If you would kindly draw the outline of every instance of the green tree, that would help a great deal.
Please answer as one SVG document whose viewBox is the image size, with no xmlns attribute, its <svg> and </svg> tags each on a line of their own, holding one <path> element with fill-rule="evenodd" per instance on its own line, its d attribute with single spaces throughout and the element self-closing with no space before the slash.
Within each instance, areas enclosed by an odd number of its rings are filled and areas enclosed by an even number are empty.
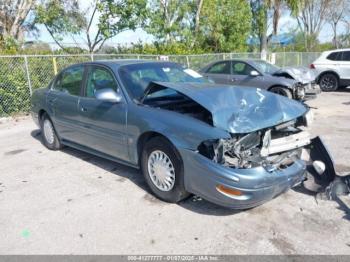
<svg viewBox="0 0 350 262">
<path fill-rule="evenodd" d="M 301 10 L 305 3 L 305 0 L 267 0 L 267 6 L 269 10 L 272 14 L 273 35 L 277 35 L 278 31 L 279 20 L 280 20 L 283 9 L 288 9 L 293 15 L 297 15 L 300 10 Z"/>
<path fill-rule="evenodd" d="M 48 0 L 37 6 L 35 12 L 35 23 L 39 24 L 43 24 L 53 39 L 60 48 L 68 52 L 68 49 L 64 47 L 60 42 L 63 41 L 64 37 L 69 36 L 73 37 L 79 35 L 83 26 L 84 22 L 84 18 L 81 12 L 77 1 L 61 0 Z"/>
<path fill-rule="evenodd" d="M 297 15 L 304 5 L 304 0 L 250 0 L 250 4 L 253 16 L 252 23 L 252 35 L 259 38 L 260 42 L 260 52 L 267 52 L 267 46 L 268 38 L 267 34 L 268 26 L 269 14 L 273 15 L 272 16 L 272 34 L 277 36 L 279 22 L 283 9 L 288 9 L 293 15 Z"/>
<path fill-rule="evenodd" d="M 234 0 L 212 0 L 210 1 L 204 1 L 201 12 L 199 29 L 200 33 L 200 40 L 202 48 L 208 48 L 213 51 L 217 52 L 244 51 L 246 50 L 246 43 L 251 27 L 251 20 L 252 16 L 248 1 Z"/>
<path fill-rule="evenodd" d="M 24 32 L 29 31 L 33 26 L 33 21 L 30 17 L 30 12 L 35 4 L 35 0 L 19 0 L 15 1 L 11 0 L 2 0 L 0 3 L 0 36 L 5 39 L 6 38 L 12 38 L 16 40 L 22 41 L 24 37 Z"/>
<path fill-rule="evenodd" d="M 253 17 L 251 21 L 252 25 L 252 29 L 251 33 L 253 37 L 255 37 L 259 38 L 260 42 L 260 52 L 267 52 L 267 33 L 268 7 L 267 2 L 263 0 L 250 0 L 250 5 L 252 14 L 252 18 Z"/>
<path fill-rule="evenodd" d="M 299 28 L 304 34 L 305 46 L 306 50 L 309 51 L 315 50 L 317 48 L 317 44 L 315 41 L 318 37 L 321 30 L 326 21 L 329 14 L 329 9 L 331 6 L 331 0 L 304 0 L 304 6 L 302 10 L 296 14 L 296 16 Z"/>
<path fill-rule="evenodd" d="M 103 47 L 105 41 L 128 29 L 134 30 L 145 20 L 146 8 L 146 0 L 93 0 L 91 9 L 87 10 L 82 10 L 77 1 L 63 0 L 49 0 L 38 6 L 36 12 L 36 19 L 37 23 L 44 24 L 46 28 L 56 43 L 64 50 L 70 51 L 60 43 L 66 36 L 71 37 L 74 41 L 76 37 L 82 37 L 86 42 L 89 52 L 96 52 Z M 92 26 L 98 15 L 97 31 L 92 30 Z"/>
<path fill-rule="evenodd" d="M 193 0 L 159 0 L 157 1 L 149 1 L 147 8 L 148 12 L 148 22 L 145 28 L 146 32 L 153 35 L 156 39 L 159 42 L 167 44 L 173 43 L 176 41 L 185 41 L 189 35 L 191 30 L 192 24 L 191 20 L 193 16 L 195 1 Z"/>
</svg>

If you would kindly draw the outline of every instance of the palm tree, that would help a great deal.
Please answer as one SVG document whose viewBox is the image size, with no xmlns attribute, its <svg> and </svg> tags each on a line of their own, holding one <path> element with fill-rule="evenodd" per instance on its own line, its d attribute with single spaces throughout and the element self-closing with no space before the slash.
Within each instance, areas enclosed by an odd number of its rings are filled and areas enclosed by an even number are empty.
<svg viewBox="0 0 350 262">
<path fill-rule="evenodd" d="M 304 5 L 304 0 L 267 0 L 267 5 L 273 12 L 273 17 L 272 21 L 273 25 L 273 35 L 277 35 L 278 31 L 278 27 L 279 21 L 281 16 L 282 8 L 286 6 L 290 10 L 292 14 L 297 14 L 299 11 Z"/>
</svg>

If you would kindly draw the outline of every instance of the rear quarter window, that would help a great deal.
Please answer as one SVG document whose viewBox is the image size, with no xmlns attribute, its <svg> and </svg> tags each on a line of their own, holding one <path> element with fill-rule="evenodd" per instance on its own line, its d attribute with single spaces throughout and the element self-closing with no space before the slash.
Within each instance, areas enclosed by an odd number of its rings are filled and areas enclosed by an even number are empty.
<svg viewBox="0 0 350 262">
<path fill-rule="evenodd" d="M 220 62 L 211 66 L 207 71 L 207 73 L 214 74 L 230 74 L 230 63 L 228 62 Z"/>
<path fill-rule="evenodd" d="M 75 66 L 67 69 L 60 74 L 57 78 L 54 85 L 53 84 L 53 89 L 62 92 L 77 96 L 80 94 L 83 77 L 84 70 L 84 66 Z"/>
<path fill-rule="evenodd" d="M 328 61 L 329 60 L 334 61 L 340 61 L 341 59 L 341 52 L 334 52 L 330 54 L 327 56 Z"/>
</svg>

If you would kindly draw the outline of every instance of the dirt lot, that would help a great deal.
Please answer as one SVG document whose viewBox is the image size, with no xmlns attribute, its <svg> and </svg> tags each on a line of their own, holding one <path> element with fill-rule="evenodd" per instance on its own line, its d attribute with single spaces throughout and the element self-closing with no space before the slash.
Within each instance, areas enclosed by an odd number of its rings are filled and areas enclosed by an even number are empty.
<svg viewBox="0 0 350 262">
<path fill-rule="evenodd" d="M 40 142 L 40 134 L 29 116 L 19 120 L 4 121 L 0 125 L 0 254 L 7 254 L 260 254 L 350 254 L 350 197 L 342 197 L 344 202 L 316 201 L 314 196 L 292 190 L 262 206 L 242 212 L 229 210 L 214 205 L 202 200 L 189 199 L 179 204 L 169 204 L 161 202 L 149 194 L 142 177 L 139 171 L 67 147 L 59 152 L 48 151 Z M 335 159 L 338 171 L 344 174 L 350 171 L 349 153 L 350 147 L 350 90 L 336 93 L 324 93 L 316 100 L 309 102 L 314 108 L 315 122 L 311 132 L 321 135 L 328 145 Z"/>
</svg>

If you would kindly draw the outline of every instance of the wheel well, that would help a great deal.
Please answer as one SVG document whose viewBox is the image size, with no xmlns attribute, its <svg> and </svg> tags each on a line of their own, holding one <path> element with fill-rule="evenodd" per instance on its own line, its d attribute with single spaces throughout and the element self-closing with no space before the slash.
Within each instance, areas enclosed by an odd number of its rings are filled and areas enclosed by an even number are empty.
<svg viewBox="0 0 350 262">
<path fill-rule="evenodd" d="M 289 90 L 293 91 L 292 88 L 286 87 L 288 86 L 280 85 L 274 85 L 270 87 L 269 86 L 268 91 L 272 91 L 270 90 L 275 87 L 287 88 Z"/>
<path fill-rule="evenodd" d="M 323 72 L 318 76 L 316 81 L 318 85 L 320 80 L 320 79 L 323 75 L 328 74 L 332 74 L 336 76 L 339 82 L 340 77 L 339 76 L 336 72 L 332 71 L 325 71 Z"/>
<path fill-rule="evenodd" d="M 169 139 L 165 136 L 160 133 L 152 131 L 150 131 L 143 133 L 139 138 L 137 144 L 137 150 L 138 158 L 139 162 L 141 160 L 141 156 L 143 148 L 146 142 L 153 138 L 157 137 L 161 137 L 165 139 L 172 145 L 173 145 Z"/>
<path fill-rule="evenodd" d="M 39 110 L 38 114 L 38 118 L 39 122 L 41 121 L 42 117 L 45 113 L 48 113 L 44 110 L 43 109 Z"/>
<path fill-rule="evenodd" d="M 151 131 L 150 131 L 142 134 L 138 139 L 137 146 L 137 150 L 139 158 L 139 160 L 143 149 L 144 144 L 152 138 L 157 137 L 163 137 L 167 139 L 166 137 L 161 134 L 157 132 Z"/>
</svg>

